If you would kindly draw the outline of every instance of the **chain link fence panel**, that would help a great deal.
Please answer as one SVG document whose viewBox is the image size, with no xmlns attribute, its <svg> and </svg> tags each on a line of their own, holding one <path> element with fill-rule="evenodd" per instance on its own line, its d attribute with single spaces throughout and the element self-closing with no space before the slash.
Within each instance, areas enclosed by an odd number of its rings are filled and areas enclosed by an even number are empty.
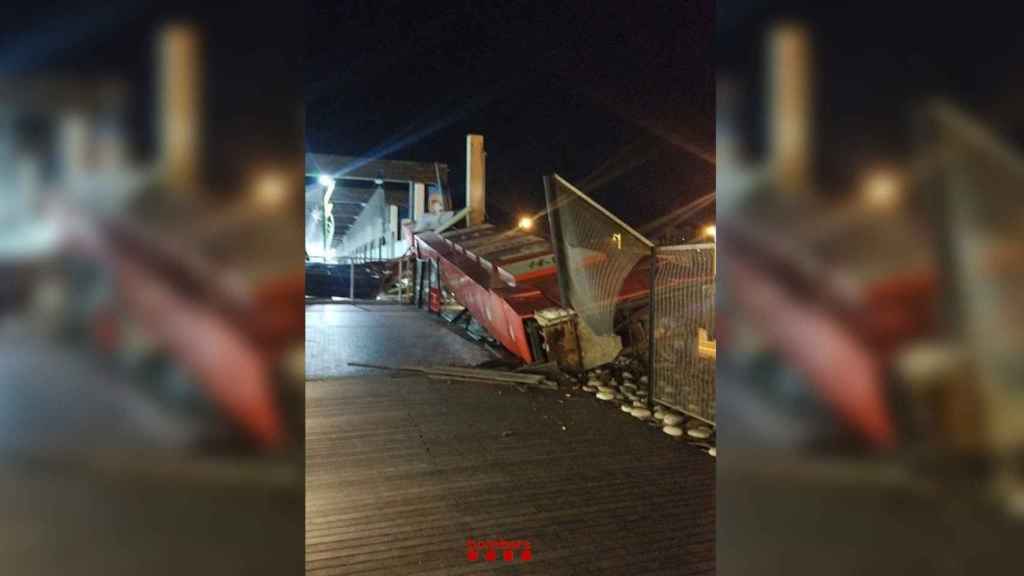
<svg viewBox="0 0 1024 576">
<path fill-rule="evenodd" d="M 653 290 L 655 309 L 653 324 L 653 397 L 655 401 L 711 424 L 715 423 L 715 376 L 716 358 L 715 333 L 715 300 L 716 252 L 714 243 L 660 247 L 656 248 L 657 262 Z"/>
</svg>

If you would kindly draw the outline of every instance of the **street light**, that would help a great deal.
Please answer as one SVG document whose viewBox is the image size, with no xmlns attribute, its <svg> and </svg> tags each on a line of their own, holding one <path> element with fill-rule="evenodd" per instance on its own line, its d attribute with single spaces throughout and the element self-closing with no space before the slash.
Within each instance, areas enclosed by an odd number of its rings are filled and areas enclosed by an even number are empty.
<svg viewBox="0 0 1024 576">
<path fill-rule="evenodd" d="M 524 216 L 519 218 L 518 224 L 518 228 L 525 231 L 532 229 L 533 225 L 533 219 L 527 216 Z"/>
<path fill-rule="evenodd" d="M 869 175 L 865 180 L 863 192 L 865 202 L 870 206 L 878 208 L 888 208 L 898 203 L 900 196 L 900 183 L 898 178 L 895 174 L 885 171 L 878 171 Z"/>
<path fill-rule="evenodd" d="M 269 209 L 275 208 L 281 205 L 287 197 L 288 193 L 287 179 L 281 172 L 270 170 L 259 175 L 256 180 L 253 193 L 256 203 L 261 207 Z"/>
<path fill-rule="evenodd" d="M 713 239 L 717 238 L 716 237 L 716 227 L 713 223 L 712 225 L 708 225 L 704 227 L 703 232 L 704 235 Z"/>
</svg>

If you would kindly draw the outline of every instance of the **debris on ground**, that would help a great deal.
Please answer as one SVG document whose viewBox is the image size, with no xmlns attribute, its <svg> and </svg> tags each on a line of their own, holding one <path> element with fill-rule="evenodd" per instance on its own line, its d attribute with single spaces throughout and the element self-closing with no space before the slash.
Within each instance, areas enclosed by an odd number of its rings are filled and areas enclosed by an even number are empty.
<svg viewBox="0 0 1024 576">
<path fill-rule="evenodd" d="M 529 364 L 525 364 L 517 368 L 516 371 L 536 374 L 553 375 L 563 374 L 558 367 L 557 363 L 553 361 Z"/>
<path fill-rule="evenodd" d="M 493 382 L 511 385 L 519 387 L 531 387 L 552 390 L 558 390 L 557 384 L 541 375 L 480 368 L 450 367 L 425 367 L 407 366 L 395 367 L 349 362 L 350 366 L 387 370 L 398 372 L 413 372 L 423 374 L 432 379 L 438 379 L 458 381 Z"/>
<path fill-rule="evenodd" d="M 684 418 L 680 415 L 675 413 L 665 413 L 662 419 L 663 423 L 668 426 L 676 426 L 683 422 Z"/>
<path fill-rule="evenodd" d="M 620 358 L 613 363 L 592 369 L 580 375 L 569 375 L 559 369 L 556 363 L 550 362 L 516 366 L 500 358 L 474 367 L 429 367 L 407 366 L 393 367 L 349 362 L 351 366 L 422 374 L 433 380 L 483 382 L 507 384 L 524 393 L 530 387 L 557 391 L 562 386 L 596 395 L 598 399 L 618 406 L 621 411 L 675 438 L 681 438 L 715 457 L 713 426 L 658 404 L 650 404 L 647 376 L 642 374 L 643 366 L 639 361 Z M 503 431 L 503 438 L 512 435 L 512 431 Z M 565 393 L 564 398 L 571 398 L 573 394 Z M 558 403 L 565 402 L 559 397 Z"/>
<path fill-rule="evenodd" d="M 645 371 L 644 362 L 640 359 L 621 356 L 612 363 L 594 368 L 578 376 L 577 383 L 582 391 L 596 395 L 598 399 L 611 404 L 617 405 L 621 412 L 628 414 L 644 422 L 649 426 L 658 428 L 667 435 L 684 440 L 714 457 L 716 453 L 714 449 L 714 427 L 698 419 L 687 416 L 662 405 L 650 402 L 649 381 Z"/>
<path fill-rule="evenodd" d="M 704 440 L 710 437 L 712 432 L 710 428 L 706 426 L 701 426 L 692 426 L 687 429 L 687 435 L 692 438 L 697 439 Z"/>
<path fill-rule="evenodd" d="M 517 359 L 513 359 L 504 357 L 496 357 L 474 365 L 475 368 L 504 370 L 513 371 L 517 370 L 523 366 L 522 362 Z"/>
<path fill-rule="evenodd" d="M 680 427 L 668 425 L 663 428 L 664 432 L 669 435 L 675 437 L 680 437 L 683 435 L 683 431 Z"/>
<path fill-rule="evenodd" d="M 651 411 L 644 407 L 639 407 L 635 406 L 629 411 L 632 416 L 642 420 L 645 420 L 651 416 Z"/>
<path fill-rule="evenodd" d="M 542 374 L 562 386 L 578 386 L 578 383 L 574 377 L 561 370 L 555 361 L 521 365 L 515 369 L 517 372 L 535 374 Z"/>
</svg>

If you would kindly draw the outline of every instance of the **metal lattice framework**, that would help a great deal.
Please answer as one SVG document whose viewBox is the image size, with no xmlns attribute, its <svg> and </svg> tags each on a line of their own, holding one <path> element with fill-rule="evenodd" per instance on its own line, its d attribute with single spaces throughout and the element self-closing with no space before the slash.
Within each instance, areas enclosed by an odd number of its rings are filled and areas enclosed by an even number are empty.
<svg viewBox="0 0 1024 576">
<path fill-rule="evenodd" d="M 1024 157 L 976 121 L 948 104 L 936 104 L 926 111 L 927 141 L 931 143 L 931 160 L 936 169 L 931 187 L 940 192 L 941 222 L 949 231 L 943 241 L 943 257 L 948 263 L 946 294 L 950 295 L 950 326 L 971 352 L 979 378 L 987 441 L 994 450 L 1007 454 L 1019 453 L 1024 447 L 1024 423 L 1020 417 L 1024 404 L 1024 385 L 1020 376 L 1024 368 L 1024 309 L 1020 298 L 1024 285 L 1024 258 L 1019 247 L 1024 243 L 1024 227 L 1020 225 L 1024 212 L 1019 198 L 1024 179 Z"/>
<path fill-rule="evenodd" d="M 656 311 L 652 328 L 653 354 L 653 396 L 655 401 L 711 424 L 715 423 L 715 298 L 716 252 L 714 243 L 663 247 L 656 248 L 656 271 L 652 293 Z"/>
<path fill-rule="evenodd" d="M 545 179 L 549 219 L 558 265 L 563 306 L 574 309 L 580 317 L 580 338 L 587 341 L 583 347 L 583 368 L 589 368 L 612 361 L 621 350 L 621 340 L 615 333 L 614 321 L 617 301 L 626 278 L 642 260 L 649 259 L 653 245 L 645 238 L 560 177 L 555 175 Z"/>
<path fill-rule="evenodd" d="M 388 239 L 388 208 L 384 188 L 378 188 L 368 200 L 359 216 L 345 234 L 344 243 L 338 250 L 341 255 L 350 256 L 359 256 L 380 259 L 385 257 L 382 248 Z"/>
</svg>

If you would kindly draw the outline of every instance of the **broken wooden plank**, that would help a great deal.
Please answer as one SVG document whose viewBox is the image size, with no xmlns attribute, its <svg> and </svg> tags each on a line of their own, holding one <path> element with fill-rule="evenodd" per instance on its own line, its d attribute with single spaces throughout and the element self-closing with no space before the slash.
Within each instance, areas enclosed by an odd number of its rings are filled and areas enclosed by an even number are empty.
<svg viewBox="0 0 1024 576">
<path fill-rule="evenodd" d="M 515 371 L 519 373 L 524 373 L 550 375 L 560 374 L 562 372 L 559 368 L 557 362 L 551 361 L 547 362 L 528 364 L 516 368 Z"/>
<path fill-rule="evenodd" d="M 536 383 L 528 384 L 512 381 L 506 381 L 490 379 L 484 379 L 453 374 L 428 374 L 427 378 L 433 380 L 453 381 L 474 382 L 489 382 L 503 384 L 516 387 L 523 391 L 529 387 L 555 391 L 559 390 L 557 385 L 546 380 Z"/>
<path fill-rule="evenodd" d="M 460 367 L 428 367 L 406 366 L 394 367 L 362 363 L 349 362 L 350 366 L 378 369 L 400 372 L 415 372 L 430 376 L 447 377 L 453 379 L 494 382 L 523 385 L 553 389 L 558 387 L 547 382 L 544 375 L 512 372 L 500 370 Z"/>
</svg>

